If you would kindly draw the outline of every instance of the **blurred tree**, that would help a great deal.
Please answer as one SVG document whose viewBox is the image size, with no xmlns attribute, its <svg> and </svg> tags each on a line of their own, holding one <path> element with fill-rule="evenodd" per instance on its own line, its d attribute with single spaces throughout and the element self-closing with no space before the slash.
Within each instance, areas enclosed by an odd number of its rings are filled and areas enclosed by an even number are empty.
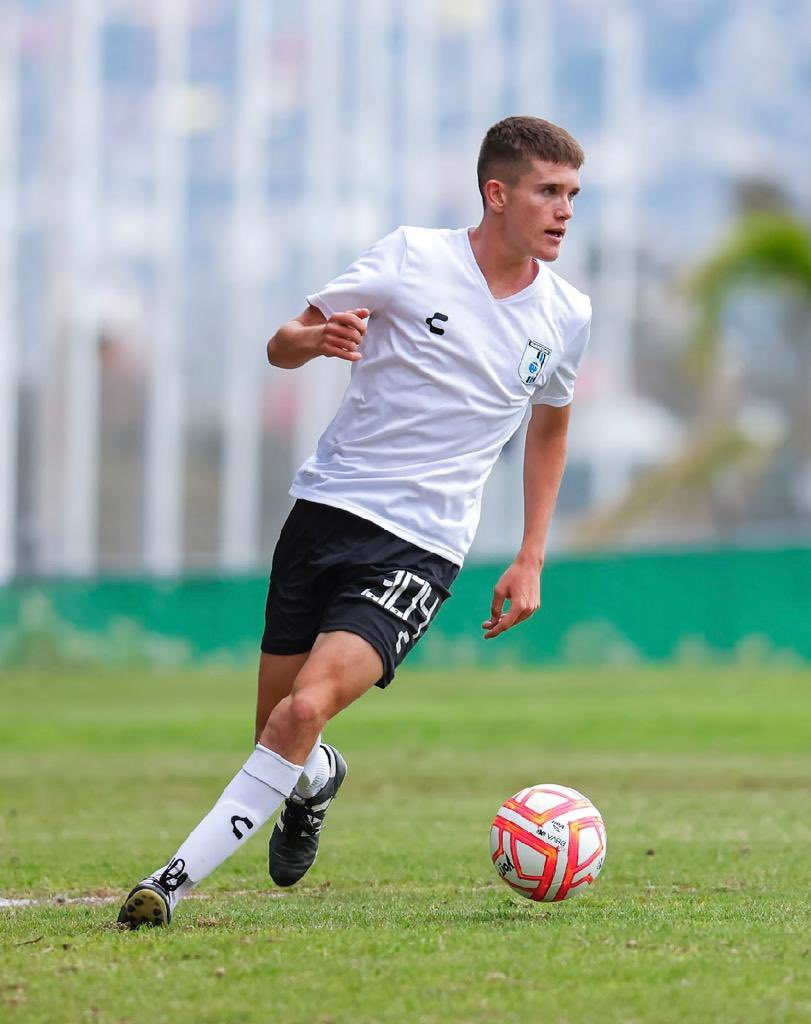
<svg viewBox="0 0 811 1024">
<path fill-rule="evenodd" d="M 725 495 L 736 494 L 740 505 L 775 463 L 782 447 L 790 447 L 805 466 L 811 466 L 811 233 L 807 224 L 785 209 L 780 195 L 773 189 L 753 186 L 738 193 L 745 209 L 718 250 L 693 270 L 686 288 L 696 307 L 696 329 L 686 348 L 686 372 L 700 392 L 700 406 L 693 427 L 673 461 L 641 474 L 628 493 L 614 507 L 599 509 L 582 522 L 573 537 L 576 546 L 591 547 L 615 543 L 623 533 L 666 509 L 673 516 L 689 512 L 724 517 Z M 800 298 L 791 331 L 801 377 L 798 388 L 787 388 L 783 422 L 756 405 L 743 406 L 721 386 L 721 325 L 725 310 L 738 291 L 756 288 Z"/>
<path fill-rule="evenodd" d="M 768 212 L 754 211 L 743 215 L 730 235 L 717 252 L 698 267 L 688 286 L 698 306 L 699 314 L 698 326 L 688 350 L 688 356 L 695 371 L 703 377 L 716 366 L 719 358 L 721 314 L 736 290 L 748 285 L 797 291 L 811 307 L 811 234 L 807 225 L 789 213 L 781 211 Z M 808 341 L 807 337 L 796 339 L 802 344 Z"/>
</svg>

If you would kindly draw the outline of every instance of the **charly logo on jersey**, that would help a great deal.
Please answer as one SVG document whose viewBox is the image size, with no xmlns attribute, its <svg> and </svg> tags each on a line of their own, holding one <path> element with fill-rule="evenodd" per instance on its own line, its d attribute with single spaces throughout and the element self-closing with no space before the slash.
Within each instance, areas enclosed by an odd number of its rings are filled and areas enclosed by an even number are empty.
<svg viewBox="0 0 811 1024">
<path fill-rule="evenodd" d="M 519 376 L 523 383 L 527 385 L 535 384 L 547 360 L 551 354 L 551 349 L 531 339 L 527 343 L 519 367 Z"/>
<path fill-rule="evenodd" d="M 444 335 L 444 328 L 438 326 L 433 322 L 437 320 L 443 323 L 447 323 L 449 318 L 448 316 L 440 312 L 436 312 L 430 317 L 426 318 L 425 322 L 429 327 L 431 334 Z"/>
</svg>

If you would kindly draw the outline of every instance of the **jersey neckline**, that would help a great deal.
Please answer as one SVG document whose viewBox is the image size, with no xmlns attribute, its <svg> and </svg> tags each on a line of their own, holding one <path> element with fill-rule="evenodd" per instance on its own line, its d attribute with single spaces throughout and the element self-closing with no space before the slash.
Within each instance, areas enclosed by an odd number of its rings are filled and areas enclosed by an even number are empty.
<svg viewBox="0 0 811 1024">
<path fill-rule="evenodd" d="M 471 271 L 489 298 L 494 304 L 501 305 L 521 301 L 531 295 L 538 289 L 543 269 L 542 264 L 537 259 L 533 260 L 537 265 L 537 273 L 531 282 L 522 290 L 503 298 L 496 298 L 493 294 L 485 277 L 476 259 L 472 246 L 469 233 L 476 226 L 470 226 L 458 230 L 462 233 L 462 243 L 466 261 Z"/>
</svg>

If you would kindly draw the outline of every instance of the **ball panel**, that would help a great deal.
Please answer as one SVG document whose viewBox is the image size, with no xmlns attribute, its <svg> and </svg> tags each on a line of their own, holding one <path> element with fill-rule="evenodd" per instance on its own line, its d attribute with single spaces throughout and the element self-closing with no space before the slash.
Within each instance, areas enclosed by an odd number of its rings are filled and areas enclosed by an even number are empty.
<svg viewBox="0 0 811 1024">
<path fill-rule="evenodd" d="M 569 827 L 571 839 L 564 873 L 560 885 L 552 898 L 557 901 L 565 899 L 577 894 L 579 887 L 585 887 L 594 881 L 602 868 L 605 850 L 604 831 L 602 820 L 598 815 L 571 823 Z"/>
<path fill-rule="evenodd" d="M 589 800 L 574 791 L 567 793 L 559 792 L 546 787 L 542 790 L 534 790 L 525 798 L 524 805 L 529 809 L 548 817 L 562 817 L 573 812 L 590 810 L 592 806 Z"/>
<path fill-rule="evenodd" d="M 497 871 L 502 879 L 533 899 L 543 899 L 555 875 L 560 853 L 558 847 L 546 841 L 524 824 L 518 824 L 509 817 L 499 814 L 495 818 L 491 832 L 491 855 Z M 498 838 L 494 841 L 493 832 L 498 832 Z"/>
</svg>

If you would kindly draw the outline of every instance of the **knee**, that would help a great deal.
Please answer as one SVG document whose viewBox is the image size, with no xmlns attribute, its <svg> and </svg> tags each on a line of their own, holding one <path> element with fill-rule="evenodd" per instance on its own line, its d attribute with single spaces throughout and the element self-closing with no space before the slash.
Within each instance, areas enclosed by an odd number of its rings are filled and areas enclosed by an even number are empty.
<svg viewBox="0 0 811 1024">
<path fill-rule="evenodd" d="M 290 724 L 293 729 L 308 732 L 314 730 L 319 731 L 325 723 L 328 717 L 328 712 L 316 695 L 309 693 L 306 690 L 292 693 L 289 699 L 288 714 Z"/>
</svg>

